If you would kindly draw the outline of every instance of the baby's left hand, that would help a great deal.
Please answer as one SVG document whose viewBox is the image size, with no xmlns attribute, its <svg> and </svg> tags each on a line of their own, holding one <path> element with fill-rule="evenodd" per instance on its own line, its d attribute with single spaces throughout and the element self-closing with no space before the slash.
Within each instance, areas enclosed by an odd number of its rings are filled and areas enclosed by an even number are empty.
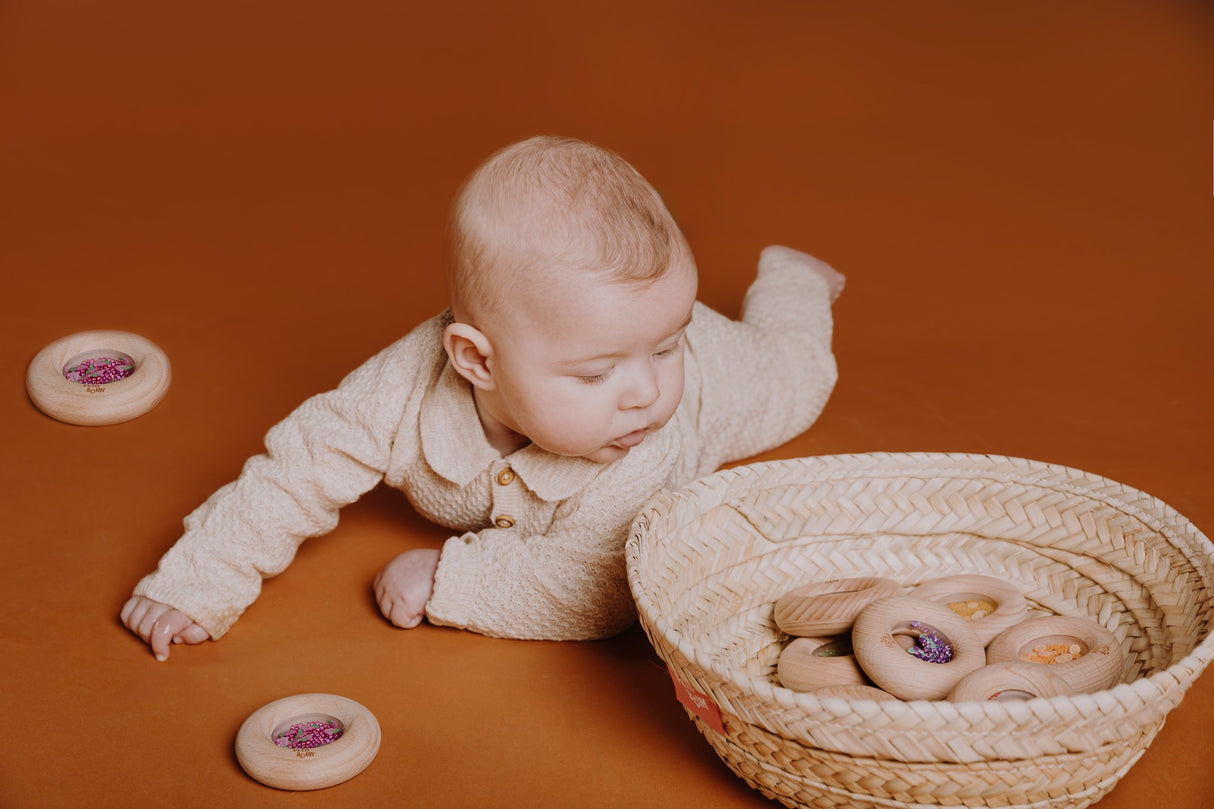
<svg viewBox="0 0 1214 809">
<path fill-rule="evenodd" d="M 841 295 L 847 279 L 827 263 L 810 255 L 782 245 L 771 245 L 761 250 L 760 263 L 776 263 L 785 262 L 802 264 L 822 277 L 827 283 L 831 304 Z"/>
<path fill-rule="evenodd" d="M 414 549 L 399 555 L 380 571 L 374 582 L 374 590 L 381 613 L 393 624 L 402 628 L 413 628 L 419 625 L 425 616 L 425 608 L 432 594 L 440 553 L 437 549 Z"/>
</svg>

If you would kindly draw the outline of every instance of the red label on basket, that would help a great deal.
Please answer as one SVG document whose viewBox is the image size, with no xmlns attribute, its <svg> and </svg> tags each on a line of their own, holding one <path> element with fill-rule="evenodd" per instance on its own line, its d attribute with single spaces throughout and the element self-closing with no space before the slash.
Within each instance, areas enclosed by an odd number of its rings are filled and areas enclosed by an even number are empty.
<svg viewBox="0 0 1214 809">
<path fill-rule="evenodd" d="M 679 702 L 707 725 L 723 735 L 725 731 L 722 717 L 719 707 L 709 697 L 687 686 L 668 668 L 668 672 L 674 685 L 676 696 Z"/>
</svg>

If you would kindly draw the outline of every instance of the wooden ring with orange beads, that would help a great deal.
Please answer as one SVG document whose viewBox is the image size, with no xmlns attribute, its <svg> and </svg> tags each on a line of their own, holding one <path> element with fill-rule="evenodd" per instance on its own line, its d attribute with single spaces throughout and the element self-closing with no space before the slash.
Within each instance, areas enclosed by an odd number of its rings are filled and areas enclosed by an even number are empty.
<svg viewBox="0 0 1214 809">
<path fill-rule="evenodd" d="M 777 627 L 787 634 L 800 637 L 827 637 L 850 631 L 855 619 L 864 608 L 877 599 L 904 593 L 902 586 L 893 580 L 879 577 L 855 577 L 811 582 L 791 590 L 776 601 L 773 616 Z"/>
<path fill-rule="evenodd" d="M 130 420 L 146 413 L 162 400 L 168 389 L 171 377 L 169 360 L 160 348 L 143 337 L 125 332 L 100 330 L 75 333 L 57 340 L 43 348 L 28 365 L 26 376 L 26 388 L 31 401 L 48 416 L 66 423 L 89 426 L 109 425 Z M 118 360 L 133 368 L 127 376 L 91 385 L 86 379 L 75 381 L 68 378 L 69 370 L 85 362 L 102 360 Z"/>
<path fill-rule="evenodd" d="M 236 756 L 241 766 L 249 776 L 266 785 L 285 790 L 309 790 L 325 788 L 347 781 L 365 770 L 377 754 L 381 740 L 380 726 L 371 712 L 355 701 L 337 695 L 313 693 L 286 697 L 267 704 L 249 716 L 238 731 L 235 743 Z M 306 739 L 296 746 L 283 743 L 284 734 L 292 733 L 302 736 L 300 728 L 310 724 L 337 728 L 341 732 L 334 740 L 313 745 Z"/>
<path fill-rule="evenodd" d="M 961 678 L 986 664 L 984 648 L 971 622 L 944 605 L 908 596 L 892 596 L 875 601 L 863 610 L 855 622 L 852 635 L 854 653 L 864 673 L 880 688 L 903 700 L 928 699 L 944 699 Z"/>
<path fill-rule="evenodd" d="M 955 702 L 976 701 L 980 702 L 998 699 L 1025 699 L 1072 695 L 1075 691 L 1066 680 L 1050 671 L 1048 667 L 1024 662 L 1000 662 L 987 665 L 962 678 L 948 695 L 949 700 Z"/>
<path fill-rule="evenodd" d="M 1109 630 L 1092 620 L 1069 616 L 1056 615 L 1029 619 L 1008 629 L 994 639 L 987 649 L 988 662 L 1024 662 L 1048 667 L 1051 672 L 1065 680 L 1076 692 L 1093 692 L 1114 686 L 1121 678 L 1123 654 L 1120 644 Z"/>
<path fill-rule="evenodd" d="M 1020 590 L 1001 579 L 990 576 L 966 574 L 938 578 L 923 582 L 910 592 L 911 596 L 944 604 L 972 622 L 975 630 L 984 645 L 989 644 L 998 634 L 1024 620 L 1028 612 L 1028 601 Z"/>
<path fill-rule="evenodd" d="M 850 638 L 796 638 L 788 644 L 782 652 L 777 664 L 777 676 L 782 686 L 791 690 L 805 692 L 828 686 L 843 685 L 865 685 L 867 681 L 852 651 Z"/>
</svg>

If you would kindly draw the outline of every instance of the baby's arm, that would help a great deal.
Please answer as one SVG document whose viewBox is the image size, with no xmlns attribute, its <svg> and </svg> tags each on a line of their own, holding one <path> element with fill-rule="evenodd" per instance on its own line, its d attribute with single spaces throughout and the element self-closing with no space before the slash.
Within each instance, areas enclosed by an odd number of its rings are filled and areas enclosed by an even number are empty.
<svg viewBox="0 0 1214 809">
<path fill-rule="evenodd" d="M 339 510 L 375 486 L 383 478 L 404 411 L 419 386 L 412 384 L 427 353 L 408 337 L 368 361 L 348 376 L 336 390 L 311 398 L 266 435 L 266 452 L 248 460 L 238 480 L 223 487 L 186 519 L 186 533 L 161 559 L 156 571 L 138 583 L 130 609 L 132 618 L 123 623 L 149 642 L 183 621 L 165 612 L 149 619 L 151 602 L 186 614 L 212 639 L 220 638 L 260 593 L 262 580 L 282 572 L 290 563 L 302 541 L 331 531 L 338 522 Z M 194 642 L 198 631 L 184 628 L 173 634 L 183 642 Z M 441 344 L 431 337 L 426 343 L 439 347 L 428 354 L 441 353 Z"/>
<path fill-rule="evenodd" d="M 653 434 L 626 458 L 606 466 L 580 491 L 559 504 L 551 522 L 541 530 L 488 528 L 448 539 L 443 546 L 425 616 L 433 624 L 459 627 L 490 636 L 526 639 L 581 640 L 611 637 L 623 631 L 635 621 L 635 608 L 627 582 L 623 551 L 632 519 L 649 497 L 660 488 L 670 464 L 659 451 L 660 434 Z"/>
<path fill-rule="evenodd" d="M 781 245 L 774 245 L 764 248 L 760 260 L 762 264 L 769 265 L 784 263 L 804 266 L 827 282 L 830 303 L 834 302 L 840 295 L 845 287 L 846 279 L 843 275 L 826 263 L 808 254 Z"/>
<path fill-rule="evenodd" d="M 746 458 L 779 445 L 808 429 L 824 408 L 838 376 L 831 348 L 833 329 L 831 304 L 842 291 L 845 278 L 824 262 L 792 249 L 774 245 L 761 251 L 758 276 L 746 294 L 741 321 L 732 320 L 701 306 L 688 333 L 689 389 L 699 390 L 698 427 L 705 442 L 698 472 L 707 473 L 727 462 Z"/>
<path fill-rule="evenodd" d="M 426 616 L 432 624 L 463 628 L 489 636 L 520 639 L 585 640 L 611 637 L 625 630 L 636 619 L 623 563 L 623 547 L 627 534 L 627 524 L 603 530 L 601 535 L 589 529 L 582 531 L 559 528 L 545 535 L 503 537 L 504 530 L 493 528 L 447 540 L 435 578 L 434 592 L 426 606 Z"/>
<path fill-rule="evenodd" d="M 121 619 L 124 625 L 150 646 L 157 660 L 164 661 L 168 659 L 171 643 L 197 644 L 210 639 L 209 633 L 183 613 L 167 605 L 139 596 L 134 596 L 125 603 L 121 611 Z"/>
</svg>

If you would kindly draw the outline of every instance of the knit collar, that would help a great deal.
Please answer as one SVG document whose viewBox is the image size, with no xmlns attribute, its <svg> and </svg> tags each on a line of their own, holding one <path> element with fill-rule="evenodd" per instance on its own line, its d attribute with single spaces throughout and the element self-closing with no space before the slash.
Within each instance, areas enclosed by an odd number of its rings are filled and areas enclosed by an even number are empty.
<svg viewBox="0 0 1214 809">
<path fill-rule="evenodd" d="M 607 465 L 581 458 L 555 455 L 529 444 L 504 458 L 487 442 L 477 413 L 471 387 L 448 362 L 421 405 L 420 422 L 422 451 L 427 462 L 435 472 L 456 485 L 466 486 L 497 462 L 507 464 L 533 493 L 545 501 L 555 501 L 568 498 L 586 486 Z"/>
</svg>

